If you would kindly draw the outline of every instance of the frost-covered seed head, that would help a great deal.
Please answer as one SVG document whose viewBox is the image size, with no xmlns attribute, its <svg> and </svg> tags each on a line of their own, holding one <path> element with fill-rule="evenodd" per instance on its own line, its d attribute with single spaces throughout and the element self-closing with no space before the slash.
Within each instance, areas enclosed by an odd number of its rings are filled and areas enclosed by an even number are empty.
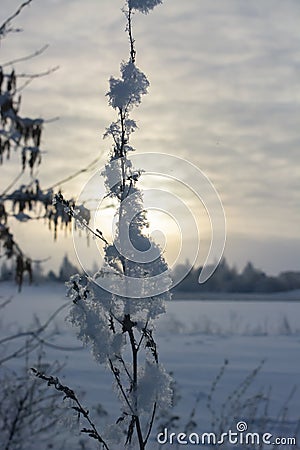
<svg viewBox="0 0 300 450">
<path fill-rule="evenodd" d="M 128 5 L 130 9 L 134 9 L 139 11 L 145 14 L 147 14 L 156 6 L 160 4 L 162 4 L 162 0 L 126 0 L 128 1 Z"/>
</svg>

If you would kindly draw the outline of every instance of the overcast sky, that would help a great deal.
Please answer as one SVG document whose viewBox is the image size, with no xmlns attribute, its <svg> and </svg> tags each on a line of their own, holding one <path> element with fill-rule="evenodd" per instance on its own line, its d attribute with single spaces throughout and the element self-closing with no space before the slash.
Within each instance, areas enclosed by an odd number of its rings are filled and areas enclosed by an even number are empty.
<svg viewBox="0 0 300 450">
<path fill-rule="evenodd" d="M 136 14 L 134 18 L 134 32 L 137 50 L 137 65 L 147 76 L 151 84 L 148 94 L 133 115 L 140 127 L 133 138 L 133 143 L 138 152 L 170 153 L 190 161 L 202 170 L 218 190 L 224 206 L 228 227 L 225 253 L 230 263 L 242 267 L 249 259 L 269 274 L 290 269 L 300 270 L 300 125 L 300 33 L 299 28 L 300 0 L 217 0 L 166 0 L 148 16 Z M 47 187 L 77 170 L 100 155 L 99 167 L 104 164 L 111 142 L 101 140 L 105 128 L 115 118 L 113 110 L 107 106 L 108 79 L 111 75 L 118 76 L 120 61 L 128 59 L 128 46 L 121 0 L 34 0 L 13 23 L 24 32 L 11 34 L 1 43 L 1 63 L 32 52 L 48 43 L 49 49 L 38 58 L 15 65 L 16 70 L 23 72 L 37 72 L 59 65 L 60 69 L 48 77 L 36 80 L 23 93 L 23 115 L 51 118 L 59 116 L 60 120 L 46 126 L 43 138 L 44 161 L 37 174 L 43 187 Z M 39 222 L 31 227 L 45 244 L 44 252 L 55 252 L 53 264 L 66 249 L 71 248 L 71 242 L 62 237 L 54 248 L 47 230 Z M 83 175 L 64 187 L 66 195 L 78 194 L 89 176 Z M 21 3 L 15 0 L 1 0 L 1 23 Z M 12 163 L 1 170 L 6 182 L 14 171 Z M 21 226 L 16 232 L 24 234 L 30 246 L 30 227 Z M 187 257 L 194 243 L 192 238 L 180 257 Z M 209 232 L 203 224 L 204 242 Z M 45 256 L 40 247 L 35 255 Z"/>
</svg>

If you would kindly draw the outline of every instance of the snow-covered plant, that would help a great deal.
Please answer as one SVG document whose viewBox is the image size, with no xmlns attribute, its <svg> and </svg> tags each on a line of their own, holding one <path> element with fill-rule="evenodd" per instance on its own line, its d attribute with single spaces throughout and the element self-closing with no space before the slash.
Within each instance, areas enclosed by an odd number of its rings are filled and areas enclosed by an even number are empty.
<svg viewBox="0 0 300 450">
<path fill-rule="evenodd" d="M 146 94 L 149 84 L 146 75 L 136 66 L 136 53 L 132 31 L 132 17 L 135 11 L 147 13 L 161 2 L 156 0 L 127 0 L 124 10 L 127 21 L 127 31 L 129 36 L 130 52 L 129 60 L 121 62 L 121 73 L 119 78 L 111 77 L 109 81 L 109 90 L 107 94 L 110 106 L 117 112 L 117 119 L 108 126 L 104 136 L 112 138 L 113 145 L 103 172 L 108 196 L 118 205 L 116 211 L 116 229 L 113 242 L 109 242 L 100 230 L 92 231 L 94 237 L 100 240 L 104 250 L 104 264 L 94 277 L 74 275 L 67 284 L 68 290 L 67 295 L 74 301 L 68 319 L 77 329 L 78 338 L 90 347 L 96 362 L 107 365 L 112 374 L 115 386 L 122 405 L 120 415 L 116 419 L 116 424 L 101 433 L 101 441 L 95 430 L 90 429 L 90 437 L 100 441 L 104 448 L 121 448 L 122 442 L 126 448 L 145 449 L 149 439 L 156 415 L 159 409 L 170 405 L 172 396 L 171 378 L 160 363 L 157 345 L 154 338 L 154 322 L 165 310 L 164 302 L 171 297 L 168 291 L 171 280 L 164 276 L 167 266 L 159 248 L 147 234 L 147 215 L 143 205 L 143 195 L 137 184 L 143 171 L 133 166 L 129 155 L 133 149 L 130 143 L 130 137 L 137 127 L 136 123 L 130 116 L 132 109 L 140 104 L 142 95 Z M 76 217 L 76 211 L 61 196 L 56 199 L 65 207 L 69 206 L 70 213 Z"/>
</svg>

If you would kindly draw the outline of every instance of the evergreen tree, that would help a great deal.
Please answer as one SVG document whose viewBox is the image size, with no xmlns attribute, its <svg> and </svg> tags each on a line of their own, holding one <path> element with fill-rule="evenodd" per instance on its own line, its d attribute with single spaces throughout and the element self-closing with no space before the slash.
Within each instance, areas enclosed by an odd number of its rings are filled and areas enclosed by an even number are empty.
<svg viewBox="0 0 300 450">
<path fill-rule="evenodd" d="M 7 262 L 5 261 L 4 261 L 1 267 L 1 280 L 3 281 L 7 281 L 12 279 L 13 278 L 12 271 Z"/>
<path fill-rule="evenodd" d="M 78 268 L 73 264 L 70 261 L 67 254 L 65 254 L 65 255 L 60 266 L 58 279 L 64 282 L 70 279 L 70 277 L 76 273 L 78 273 Z"/>
</svg>

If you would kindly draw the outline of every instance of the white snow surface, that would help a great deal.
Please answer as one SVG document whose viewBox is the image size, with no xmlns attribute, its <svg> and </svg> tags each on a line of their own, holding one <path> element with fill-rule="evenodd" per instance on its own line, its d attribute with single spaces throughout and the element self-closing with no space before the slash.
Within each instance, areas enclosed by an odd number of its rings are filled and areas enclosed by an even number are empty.
<svg viewBox="0 0 300 450">
<path fill-rule="evenodd" d="M 261 426 L 265 427 L 263 431 L 273 433 L 277 436 L 294 436 L 297 422 L 300 416 L 299 374 L 300 370 L 300 302 L 289 300 L 288 294 L 278 301 L 253 301 L 249 299 L 245 301 L 218 300 L 204 301 L 174 300 L 167 303 L 167 313 L 159 320 L 155 336 L 158 346 L 160 361 L 176 382 L 180 398 L 174 410 L 180 418 L 177 429 L 170 428 L 170 432 L 183 432 L 198 395 L 199 401 L 194 419 L 196 423 L 194 430 L 198 433 L 213 431 L 214 415 L 222 415 L 230 403 L 230 396 L 247 377 L 265 360 L 256 376 L 252 376 L 244 396 L 250 404 L 257 395 L 268 397 L 267 422 L 262 426 L 262 416 L 252 417 L 251 431 L 261 431 Z M 66 307 L 53 322 L 59 332 L 51 342 L 65 348 L 62 352 L 45 346 L 46 358 L 49 362 L 56 360 L 67 362 L 59 376 L 63 383 L 80 393 L 84 391 L 83 404 L 89 409 L 100 403 L 109 413 L 108 423 L 114 423 L 121 414 L 109 371 L 94 361 L 88 348 L 84 348 L 76 338 L 74 329 L 65 321 L 68 311 Z M 0 303 L 13 295 L 13 299 L 1 312 L 1 336 L 7 335 L 21 328 L 25 330 L 33 321 L 33 314 L 37 315 L 42 322 L 47 320 L 52 312 L 68 300 L 65 296 L 65 286 L 58 284 L 35 286 L 24 286 L 20 295 L 12 284 L 0 283 Z M 231 425 L 241 420 L 250 422 L 250 417 L 236 405 L 230 418 Z M 210 390 L 226 359 L 227 362 L 224 373 L 214 388 L 210 410 L 207 406 Z M 154 428 L 148 449 L 155 450 L 159 448 L 156 442 L 157 432 Z M 8 365 L 18 370 L 22 362 L 13 359 Z M 165 444 L 160 449 L 181 448 L 181 445 Z M 224 447 L 229 449 L 250 448 L 236 445 Z M 69 439 L 80 439 L 72 430 Z M 289 400 L 289 396 L 294 386 L 298 386 Z M 64 425 L 60 432 L 70 432 Z M 94 442 L 90 442 L 88 448 L 93 449 Z M 297 448 L 286 445 L 278 448 Z M 284 410 L 284 419 L 279 417 Z M 195 448 L 190 444 L 184 448 Z"/>
</svg>

